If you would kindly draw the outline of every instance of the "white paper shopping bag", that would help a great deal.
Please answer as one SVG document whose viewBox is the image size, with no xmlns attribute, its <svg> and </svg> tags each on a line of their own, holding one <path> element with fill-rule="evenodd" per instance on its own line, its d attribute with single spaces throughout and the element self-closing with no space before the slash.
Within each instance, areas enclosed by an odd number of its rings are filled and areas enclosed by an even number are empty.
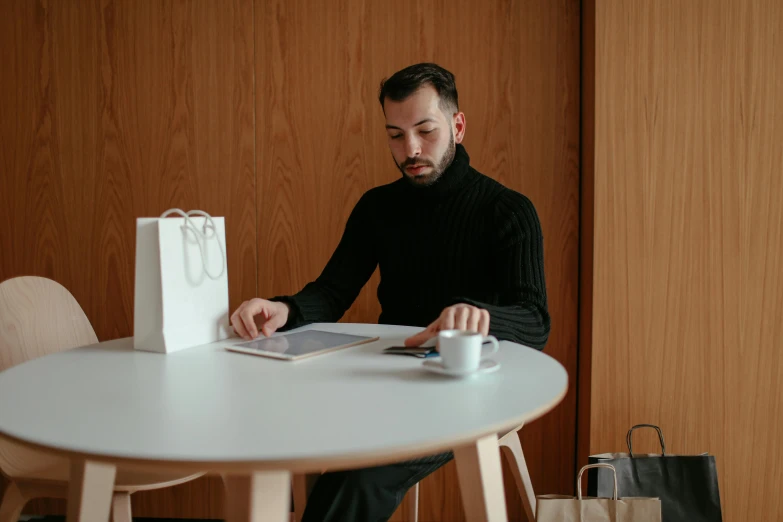
<svg viewBox="0 0 783 522">
<path fill-rule="evenodd" d="M 134 349 L 167 353 L 224 339 L 230 336 L 227 267 L 224 219 L 196 210 L 185 213 L 178 209 L 171 209 L 162 214 L 160 218 L 137 218 L 134 319 Z M 175 213 L 180 217 L 166 217 Z"/>
</svg>

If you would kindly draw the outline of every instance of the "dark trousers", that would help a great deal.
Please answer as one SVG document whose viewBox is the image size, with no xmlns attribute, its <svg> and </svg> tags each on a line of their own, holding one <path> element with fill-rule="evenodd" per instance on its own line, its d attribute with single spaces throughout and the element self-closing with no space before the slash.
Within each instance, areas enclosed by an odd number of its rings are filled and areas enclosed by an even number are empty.
<svg viewBox="0 0 783 522">
<path fill-rule="evenodd" d="M 354 470 L 325 473 L 318 478 L 309 496 L 303 518 L 303 522 L 386 522 L 398 507 L 408 489 L 452 459 L 454 454 L 447 453 L 416 459 L 394 464 Z"/>
</svg>

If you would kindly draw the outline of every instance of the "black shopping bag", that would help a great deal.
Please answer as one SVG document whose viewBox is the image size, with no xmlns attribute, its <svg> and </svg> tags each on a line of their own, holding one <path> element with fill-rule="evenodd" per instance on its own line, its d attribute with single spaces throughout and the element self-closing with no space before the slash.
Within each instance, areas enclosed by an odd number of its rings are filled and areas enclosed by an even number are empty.
<svg viewBox="0 0 783 522">
<path fill-rule="evenodd" d="M 715 457 L 707 454 L 695 455 L 667 455 L 662 431 L 657 426 L 646 424 L 633 426 L 627 433 L 628 453 L 607 453 L 588 456 L 588 463 L 608 463 L 615 467 L 619 487 L 626 497 L 657 497 L 661 499 L 662 522 L 722 522 L 722 517 Z M 632 448 L 632 432 L 641 426 L 657 429 L 661 446 L 661 454 L 634 454 Z M 588 496 L 610 497 L 614 487 L 614 478 L 611 471 L 599 468 L 588 470 Z"/>
</svg>

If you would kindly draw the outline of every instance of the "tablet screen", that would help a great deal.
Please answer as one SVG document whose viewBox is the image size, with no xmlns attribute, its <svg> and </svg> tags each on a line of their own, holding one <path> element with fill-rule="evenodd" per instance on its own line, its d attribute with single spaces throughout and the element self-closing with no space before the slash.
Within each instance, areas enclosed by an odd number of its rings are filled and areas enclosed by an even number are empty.
<svg viewBox="0 0 783 522">
<path fill-rule="evenodd" d="M 307 355 L 337 347 L 369 340 L 371 337 L 353 335 L 314 330 L 303 331 L 266 338 L 260 338 L 234 346 L 261 352 L 274 353 L 293 357 L 303 355 Z"/>
</svg>

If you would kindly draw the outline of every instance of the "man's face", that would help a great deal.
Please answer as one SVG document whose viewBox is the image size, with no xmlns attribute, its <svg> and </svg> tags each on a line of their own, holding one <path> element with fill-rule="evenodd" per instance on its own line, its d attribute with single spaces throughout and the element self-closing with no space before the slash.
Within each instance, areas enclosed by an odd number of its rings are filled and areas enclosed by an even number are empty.
<svg viewBox="0 0 783 522">
<path fill-rule="evenodd" d="M 429 186 L 439 178 L 454 159 L 456 144 L 461 142 L 464 135 L 464 115 L 460 113 L 446 115 L 439 106 L 440 99 L 434 87 L 426 84 L 404 100 L 397 102 L 387 98 L 384 102 L 384 108 L 388 141 L 395 163 L 408 181 L 417 186 Z"/>
</svg>

